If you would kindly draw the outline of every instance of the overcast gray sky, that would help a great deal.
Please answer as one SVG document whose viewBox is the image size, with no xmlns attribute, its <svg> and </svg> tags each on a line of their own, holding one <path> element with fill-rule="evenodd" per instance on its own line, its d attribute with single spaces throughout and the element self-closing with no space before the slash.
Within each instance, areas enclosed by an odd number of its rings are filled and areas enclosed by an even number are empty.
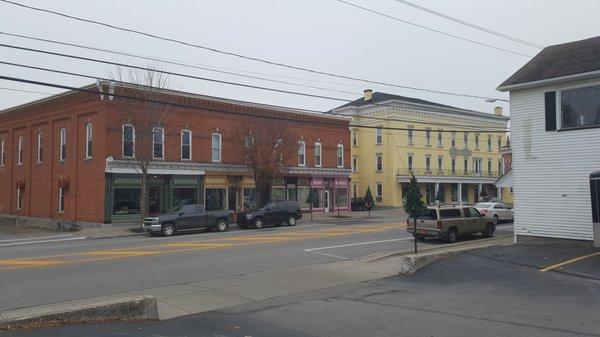
<svg viewBox="0 0 600 337">
<path fill-rule="evenodd" d="M 505 98 L 509 95 L 495 91 L 496 86 L 530 59 L 444 36 L 354 8 L 334 0 L 284 1 L 280 0 L 160 1 L 119 1 L 115 0 L 89 1 L 66 0 L 60 1 L 27 0 L 19 2 L 234 52 L 297 66 L 368 79 L 430 89 Z M 489 113 L 498 104 L 508 110 L 508 103 L 488 103 L 483 100 L 426 93 L 323 76 L 277 67 L 157 40 L 0 3 L 0 28 L 2 32 L 15 33 L 114 50 L 176 60 L 302 84 L 354 92 L 350 94 L 303 88 L 174 66 L 163 66 L 172 71 L 287 90 L 352 99 L 360 97 L 364 88 L 425 99 Z M 478 25 L 542 45 L 552 45 L 599 35 L 600 0 L 443 0 L 410 0 L 415 3 Z M 396 17 L 467 38 L 534 56 L 539 50 L 483 33 L 423 12 L 392 0 L 347 0 L 354 3 Z M 201 94 L 308 109 L 328 110 L 344 103 L 329 100 L 310 98 L 173 77 L 174 88 Z M 110 69 L 105 65 L 0 48 L 0 59 L 105 77 Z M 148 62 L 131 58 L 26 40 L 0 35 L 0 43 L 31 47 L 141 65 Z M 75 86 L 90 84 L 92 80 L 0 65 L 0 74 Z M 0 110 L 43 97 L 44 95 L 0 90 Z M 0 87 L 56 93 L 60 90 L 0 80 Z"/>
</svg>

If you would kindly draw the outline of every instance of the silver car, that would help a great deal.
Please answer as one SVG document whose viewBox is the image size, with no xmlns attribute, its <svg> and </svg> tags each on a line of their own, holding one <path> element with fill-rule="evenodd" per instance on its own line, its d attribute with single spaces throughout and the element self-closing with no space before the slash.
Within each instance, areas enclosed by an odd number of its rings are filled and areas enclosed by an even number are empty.
<svg viewBox="0 0 600 337">
<path fill-rule="evenodd" d="M 502 203 L 494 202 L 489 202 L 487 203 L 478 203 L 473 206 L 478 210 L 478 211 L 486 216 L 494 219 L 495 223 L 498 223 L 502 221 L 510 222 L 514 221 L 514 214 L 512 209 L 506 205 Z"/>
</svg>

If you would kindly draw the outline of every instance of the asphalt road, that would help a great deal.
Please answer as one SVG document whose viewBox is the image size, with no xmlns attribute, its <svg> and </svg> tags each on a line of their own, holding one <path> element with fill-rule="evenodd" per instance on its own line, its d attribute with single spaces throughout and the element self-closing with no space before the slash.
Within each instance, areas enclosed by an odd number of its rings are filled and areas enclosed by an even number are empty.
<svg viewBox="0 0 600 337">
<path fill-rule="evenodd" d="M 411 238 L 404 230 L 405 223 L 395 218 L 374 218 L 370 219 L 345 219 L 312 224 L 304 223 L 294 227 L 275 227 L 258 230 L 241 230 L 222 233 L 200 233 L 181 235 L 169 238 L 141 236 L 111 239 L 91 239 L 66 241 L 40 240 L 36 238 L 28 244 L 8 245 L 0 246 L 0 311 L 122 293 L 259 272 L 299 266 L 313 265 L 345 259 L 350 259 L 384 251 L 411 250 L 413 246 Z M 498 234 L 511 234 L 512 225 L 501 225 Z M 440 245 L 438 241 L 420 242 L 420 247 Z"/>
<path fill-rule="evenodd" d="M 519 336 L 542 337 L 600 336 L 600 323 L 597 316 L 600 311 L 600 289 L 598 281 L 561 273 L 542 273 L 537 266 L 522 265 L 519 261 L 520 252 L 513 247 L 500 247 L 466 253 L 427 266 L 414 275 L 395 277 L 247 304 L 219 311 L 182 317 L 162 322 L 143 322 L 82 325 L 21 332 L 9 336 L 62 336 L 66 337 L 85 336 L 93 337 L 100 336 L 168 336 L 172 337 L 197 336 L 259 337 L 265 336 L 307 337 L 328 336 L 362 337 L 369 336 L 431 336 L 442 337 Z M 506 260 L 497 260 L 500 255 Z"/>
</svg>

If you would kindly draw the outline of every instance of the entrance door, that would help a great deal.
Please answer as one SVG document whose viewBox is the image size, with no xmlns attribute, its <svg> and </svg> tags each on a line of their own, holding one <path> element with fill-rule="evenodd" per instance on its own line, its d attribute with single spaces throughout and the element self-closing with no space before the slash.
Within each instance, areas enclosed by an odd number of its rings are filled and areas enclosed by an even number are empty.
<svg viewBox="0 0 600 337">
<path fill-rule="evenodd" d="M 163 212 L 162 205 L 162 188 L 160 187 L 149 187 L 148 190 L 148 211 L 150 215 L 155 215 L 159 214 Z"/>
<path fill-rule="evenodd" d="M 324 198 L 323 202 L 324 208 L 324 212 L 328 212 L 330 211 L 329 208 L 329 191 L 325 190 L 324 193 Z"/>
<path fill-rule="evenodd" d="M 237 198 L 238 194 L 237 192 L 237 188 L 233 187 L 229 187 L 228 192 L 228 209 L 233 211 L 237 211 Z"/>
</svg>

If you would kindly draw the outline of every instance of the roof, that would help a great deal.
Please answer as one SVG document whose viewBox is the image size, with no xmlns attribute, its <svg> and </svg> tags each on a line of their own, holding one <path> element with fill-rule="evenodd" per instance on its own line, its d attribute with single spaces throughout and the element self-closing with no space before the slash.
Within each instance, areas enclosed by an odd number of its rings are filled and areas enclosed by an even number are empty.
<svg viewBox="0 0 600 337">
<path fill-rule="evenodd" d="M 513 187 L 513 173 L 512 168 L 511 168 L 495 181 L 494 184 L 498 187 Z"/>
<path fill-rule="evenodd" d="M 456 113 L 468 115 L 472 115 L 481 117 L 494 118 L 502 120 L 509 120 L 509 117 L 505 116 L 500 116 L 489 113 L 475 111 L 438 103 L 421 99 L 398 95 L 379 92 L 373 92 L 371 100 L 365 102 L 364 97 L 358 99 L 333 109 L 331 111 L 352 107 L 359 107 L 379 104 L 383 104 L 384 102 L 397 101 L 410 104 L 421 105 L 442 109 L 447 111 L 452 109 Z"/>
<path fill-rule="evenodd" d="M 600 36 L 592 38 L 546 47 L 520 69 L 501 84 L 497 89 L 502 90 L 510 86 L 562 77 L 566 76 L 600 71 Z"/>
</svg>

